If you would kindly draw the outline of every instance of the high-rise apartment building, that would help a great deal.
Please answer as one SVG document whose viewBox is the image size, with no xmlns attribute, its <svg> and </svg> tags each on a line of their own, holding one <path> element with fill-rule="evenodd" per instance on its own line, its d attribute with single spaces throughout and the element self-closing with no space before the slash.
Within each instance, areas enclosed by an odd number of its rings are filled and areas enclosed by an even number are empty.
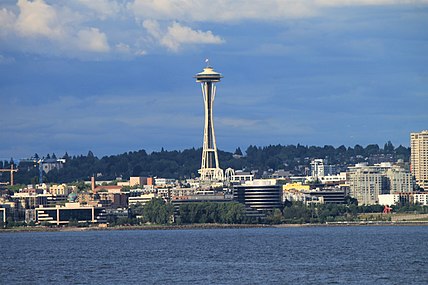
<svg viewBox="0 0 428 285">
<path fill-rule="evenodd" d="M 413 192 L 414 184 L 413 179 L 411 173 L 404 169 L 399 167 L 393 167 L 390 169 L 386 170 L 385 175 L 387 179 L 386 184 L 386 189 L 390 194 L 399 193 L 408 193 Z"/>
<path fill-rule="evenodd" d="M 428 190 L 428 129 L 418 133 L 410 133 L 411 147 L 411 171 L 418 185 L 425 190 Z"/>
<path fill-rule="evenodd" d="M 350 173 L 349 186 L 350 184 L 350 196 L 358 200 L 358 205 L 369 205 L 378 203 L 378 196 L 384 193 L 385 178 L 383 176 L 380 171 L 369 167 L 365 167 L 363 168 L 359 168 Z"/>
<path fill-rule="evenodd" d="M 348 177 L 348 181 L 350 189 L 350 195 L 358 200 L 359 205 L 366 205 L 377 204 L 379 201 L 379 195 L 384 194 L 409 193 L 413 192 L 413 180 L 411 174 L 406 170 L 398 165 L 393 165 L 387 162 L 388 163 L 381 163 L 370 166 L 366 163 L 360 163 L 349 168 Z"/>
</svg>

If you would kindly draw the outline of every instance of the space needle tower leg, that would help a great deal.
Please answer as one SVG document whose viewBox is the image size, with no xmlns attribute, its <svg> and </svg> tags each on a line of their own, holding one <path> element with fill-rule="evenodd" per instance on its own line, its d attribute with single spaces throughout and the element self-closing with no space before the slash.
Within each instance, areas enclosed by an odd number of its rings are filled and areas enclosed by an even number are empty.
<svg viewBox="0 0 428 285">
<path fill-rule="evenodd" d="M 222 75 L 216 72 L 207 63 L 207 67 L 200 73 L 195 76 L 197 82 L 201 83 L 202 93 L 204 101 L 204 109 L 205 113 L 203 142 L 202 159 L 201 168 L 199 172 L 202 181 L 223 181 L 223 171 L 219 166 L 214 128 L 213 115 L 213 105 L 216 93 L 216 87 L 215 83 L 220 81 Z"/>
</svg>

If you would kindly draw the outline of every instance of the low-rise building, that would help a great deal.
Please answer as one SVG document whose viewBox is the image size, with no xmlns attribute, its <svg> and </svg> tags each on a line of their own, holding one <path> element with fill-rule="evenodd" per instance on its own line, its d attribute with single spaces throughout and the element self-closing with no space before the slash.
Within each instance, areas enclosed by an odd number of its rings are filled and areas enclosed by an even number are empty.
<svg viewBox="0 0 428 285">
<path fill-rule="evenodd" d="M 307 204 L 312 203 L 321 203 L 320 199 L 316 196 L 310 195 L 309 190 L 307 191 L 303 191 L 292 189 L 290 189 L 283 192 L 283 201 L 297 202 L 301 202 L 307 205 Z"/>
<path fill-rule="evenodd" d="M 174 186 L 176 181 L 175 179 L 161 178 L 155 178 L 155 185 L 161 187 Z"/>
<path fill-rule="evenodd" d="M 345 172 L 341 172 L 340 174 L 323 176 L 318 177 L 318 178 L 321 182 L 321 183 L 329 185 L 337 185 L 345 183 L 347 180 L 347 173 Z"/>
<path fill-rule="evenodd" d="M 12 196 L 10 198 L 11 201 L 15 202 L 17 210 L 20 209 L 33 209 L 42 205 L 46 206 L 48 203 L 47 199 L 50 194 L 41 194 L 21 192 L 17 192 Z"/>
<path fill-rule="evenodd" d="M 125 193 L 115 193 L 103 192 L 99 191 L 95 196 L 95 197 L 104 208 L 114 208 L 112 209 L 119 208 L 127 208 L 128 206 L 128 200 L 129 194 Z"/>
<path fill-rule="evenodd" d="M 44 207 L 42 206 L 35 209 L 36 213 L 36 218 L 38 223 L 48 223 L 54 225 L 65 225 L 72 221 L 76 221 L 80 223 L 105 223 L 105 208 L 98 206 L 91 206 L 87 205 L 83 206 L 78 203 L 67 203 L 63 206 L 49 207 Z"/>
<path fill-rule="evenodd" d="M 128 200 L 129 206 L 134 205 L 138 203 L 142 205 L 143 206 L 148 202 L 154 198 L 156 198 L 159 196 L 155 193 L 150 193 L 146 194 L 142 194 L 139 196 L 133 197 L 129 197 Z"/>
<path fill-rule="evenodd" d="M 148 185 L 148 177 L 143 177 L 137 176 L 139 177 L 130 177 L 129 186 L 132 187 L 137 186 Z"/>
<path fill-rule="evenodd" d="M 413 202 L 420 205 L 427 206 L 428 204 L 428 193 L 426 192 L 424 193 L 414 193 L 413 196 Z"/>
<path fill-rule="evenodd" d="M 310 189 L 310 185 L 304 184 L 301 182 L 293 182 L 295 183 L 290 183 L 283 185 L 283 191 L 295 190 L 300 191 L 309 191 Z"/>
<path fill-rule="evenodd" d="M 0 206 L 0 223 L 4 223 L 2 224 L 6 223 L 7 219 L 7 208 L 2 206 Z"/>
<path fill-rule="evenodd" d="M 94 190 L 93 189 L 94 193 L 102 192 L 115 193 L 120 193 L 123 188 L 122 186 L 112 185 L 104 185 L 106 186 L 100 185 L 102 186 L 96 186 Z"/>
<path fill-rule="evenodd" d="M 254 175 L 250 172 L 246 172 L 238 170 L 232 175 L 231 174 L 230 182 L 234 184 L 241 184 L 246 182 L 247 181 L 253 181 L 254 179 Z"/>
<path fill-rule="evenodd" d="M 394 193 L 390 194 L 383 194 L 379 195 L 379 204 L 382 205 L 393 206 L 391 205 L 402 204 L 413 203 L 413 193 Z"/>
<path fill-rule="evenodd" d="M 398 204 L 406 204 L 408 203 L 413 204 L 417 204 L 425 206 L 428 205 L 428 193 L 414 193 L 411 192 L 407 193 L 396 193 L 379 195 L 379 204 L 382 205 L 386 205 L 390 206 Z"/>
<path fill-rule="evenodd" d="M 345 197 L 346 193 L 342 190 L 338 188 L 338 189 L 333 188 L 331 189 L 327 189 L 313 190 L 309 192 L 309 195 L 317 197 L 320 202 L 324 204 L 344 204 L 345 202 Z"/>
<path fill-rule="evenodd" d="M 67 186 L 69 185 L 62 183 L 64 184 L 56 184 L 50 185 L 48 192 L 54 195 L 68 195 L 72 192 L 77 190 L 77 187 L 75 186 Z"/>
<path fill-rule="evenodd" d="M 244 204 L 245 206 L 255 210 L 262 211 L 270 211 L 282 207 L 282 185 L 278 184 L 278 180 L 274 179 L 256 179 L 256 180 L 247 182 L 243 184 L 233 186 L 233 199 L 240 203 Z"/>
</svg>

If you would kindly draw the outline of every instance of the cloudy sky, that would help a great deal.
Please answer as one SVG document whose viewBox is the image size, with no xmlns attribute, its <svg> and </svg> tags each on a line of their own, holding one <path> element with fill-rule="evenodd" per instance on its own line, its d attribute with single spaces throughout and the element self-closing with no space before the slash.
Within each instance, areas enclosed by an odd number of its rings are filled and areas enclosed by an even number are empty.
<svg viewBox="0 0 428 285">
<path fill-rule="evenodd" d="M 133 1 L 79 0 L 0 0 L 0 159 L 25 158 L 35 154 L 85 154 L 91 149 L 97 157 L 142 149 L 153 151 L 162 149 L 177 150 L 202 146 L 203 118 L 203 103 L 200 88 L 192 77 L 203 69 L 205 58 L 209 58 L 212 66 L 225 76 L 218 85 L 214 111 L 217 144 L 220 149 L 232 151 L 239 146 L 245 150 L 249 145 L 289 144 L 349 146 L 377 143 L 382 145 L 390 139 L 394 145 L 409 145 L 409 132 L 428 129 L 428 1 L 384 0 L 220 0 L 137 0 Z"/>
</svg>

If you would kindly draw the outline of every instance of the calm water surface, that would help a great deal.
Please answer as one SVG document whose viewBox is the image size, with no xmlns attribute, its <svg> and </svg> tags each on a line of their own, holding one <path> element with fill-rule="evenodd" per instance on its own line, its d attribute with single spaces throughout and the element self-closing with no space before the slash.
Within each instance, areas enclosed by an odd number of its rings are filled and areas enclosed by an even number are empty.
<svg viewBox="0 0 428 285">
<path fill-rule="evenodd" d="M 428 227 L 418 226 L 392 227 L 357 227 L 266 228 L 238 229 L 159 230 L 64 232 L 0 233 L 1 257 L 0 284 L 207 284 L 428 284 Z"/>
</svg>

